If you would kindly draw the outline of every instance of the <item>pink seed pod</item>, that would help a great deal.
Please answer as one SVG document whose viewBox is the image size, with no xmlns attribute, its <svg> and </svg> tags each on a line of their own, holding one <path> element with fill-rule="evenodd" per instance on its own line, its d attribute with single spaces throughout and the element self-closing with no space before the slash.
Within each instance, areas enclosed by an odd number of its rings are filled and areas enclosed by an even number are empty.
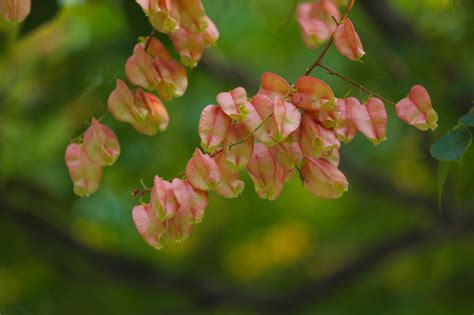
<svg viewBox="0 0 474 315">
<path fill-rule="evenodd" d="M 68 145 L 65 154 L 65 161 L 72 181 L 74 185 L 74 193 L 80 197 L 87 197 L 96 192 L 99 186 L 103 174 L 103 170 L 101 166 L 90 161 L 81 144 L 72 143 Z"/>
<path fill-rule="evenodd" d="M 274 112 L 274 102 L 270 98 L 263 94 L 257 94 L 248 105 L 247 112 L 249 113 L 243 123 L 249 133 L 253 135 L 255 139 L 267 145 L 273 145 L 276 141 L 271 137 L 277 127 L 274 124 L 273 116 Z"/>
<path fill-rule="evenodd" d="M 317 48 L 322 43 L 330 38 L 336 27 L 336 23 L 333 19 L 340 20 L 340 14 L 338 8 L 331 0 L 315 0 L 317 1 L 300 3 L 297 8 L 297 21 L 300 27 L 302 39 L 308 48 L 313 49 Z"/>
<path fill-rule="evenodd" d="M 248 104 L 247 106 L 248 101 L 247 94 L 245 89 L 241 87 L 238 87 L 229 92 L 223 92 L 218 94 L 216 98 L 217 102 L 225 114 L 230 117 L 233 121 L 242 122 L 246 117 L 248 113 L 247 110 Z"/>
<path fill-rule="evenodd" d="M 136 93 L 136 101 L 137 107 L 141 109 L 145 109 L 145 116 L 143 120 L 138 120 L 135 122 L 133 124 L 136 130 L 141 132 L 147 135 L 152 135 L 156 134 L 158 130 L 160 131 L 164 131 L 167 129 L 169 122 L 169 116 L 167 111 L 160 99 L 153 94 L 147 93 L 142 90 L 139 87 Z"/>
<path fill-rule="evenodd" d="M 137 230 L 147 244 L 157 249 L 163 248 L 162 237 L 166 232 L 162 224 L 156 217 L 154 213 L 150 204 L 144 205 L 138 205 L 133 208 L 132 213 L 132 217 Z"/>
<path fill-rule="evenodd" d="M 83 142 L 83 148 L 90 161 L 104 167 L 113 165 L 120 155 L 120 146 L 117 138 L 114 132 L 110 128 L 105 125 L 100 123 L 94 118 L 92 118 L 91 126 L 85 131 Z"/>
<path fill-rule="evenodd" d="M 23 22 L 30 13 L 31 9 L 31 0 L 0 0 L 0 16 L 4 18 L 7 21 L 13 23 L 19 23 Z"/>
<path fill-rule="evenodd" d="M 125 68 L 125 72 L 128 79 L 133 85 L 139 86 L 145 89 L 150 91 L 156 89 L 161 79 L 160 75 L 157 70 L 154 63 L 154 58 L 150 54 L 145 51 L 144 43 L 140 43 L 135 46 L 132 56 L 127 60 Z"/>
<path fill-rule="evenodd" d="M 341 122 L 341 114 L 339 108 L 336 107 L 330 110 L 324 110 L 306 111 L 304 112 L 312 116 L 316 121 L 320 123 L 327 128 L 332 129 L 338 126 Z"/>
<path fill-rule="evenodd" d="M 136 45 L 132 56 L 128 59 L 125 70 L 128 78 L 132 84 L 139 86 L 148 90 L 156 90 L 161 98 L 165 100 L 170 100 L 175 97 L 179 97 L 183 95 L 187 89 L 188 83 L 186 72 L 184 67 L 178 62 L 173 59 L 164 46 L 159 40 L 151 37 L 147 51 L 145 51 L 145 46 L 148 39 Z"/>
<path fill-rule="evenodd" d="M 361 132 L 373 143 L 377 145 L 386 140 L 387 114 L 383 102 L 377 98 L 369 98 L 365 105 L 354 104 L 351 109 L 351 114 L 352 120 L 357 129 Z"/>
<path fill-rule="evenodd" d="M 222 148 L 222 144 L 232 123 L 232 121 L 223 111 L 219 106 L 212 105 L 208 105 L 202 111 L 199 123 L 198 130 L 201 141 L 201 146 L 206 152 L 213 153 Z"/>
<path fill-rule="evenodd" d="M 272 99 L 276 97 L 280 97 L 284 98 L 290 96 L 291 91 L 292 87 L 285 79 L 278 75 L 270 72 L 265 72 L 261 77 L 261 85 L 258 94 L 262 94 Z"/>
<path fill-rule="evenodd" d="M 171 39 L 175 49 L 179 53 L 181 62 L 183 65 L 191 67 L 196 67 L 202 56 L 205 47 L 204 42 L 204 38 L 202 33 L 196 33 L 189 30 L 181 26 L 178 30 L 170 34 Z"/>
<path fill-rule="evenodd" d="M 174 195 L 172 184 L 170 182 L 163 180 L 159 177 L 155 175 L 154 181 L 154 185 L 150 194 L 150 204 L 155 215 L 161 221 L 172 218 L 178 210 L 179 205 Z"/>
<path fill-rule="evenodd" d="M 273 119 L 275 128 L 271 134 L 273 139 L 278 142 L 284 141 L 293 132 L 300 127 L 301 119 L 301 114 L 299 110 L 294 105 L 290 103 L 285 101 L 282 97 L 275 97 L 273 101 L 274 108 L 273 111 Z"/>
<path fill-rule="evenodd" d="M 351 142 L 353 138 L 354 138 L 358 131 L 353 121 L 352 116 L 352 108 L 361 104 L 355 97 L 350 97 L 346 99 L 338 99 L 336 104 L 340 115 L 340 121 L 334 129 L 336 133 L 337 138 L 342 141 L 346 143 Z"/>
<path fill-rule="evenodd" d="M 298 143 L 298 142 L 287 141 L 279 143 L 269 149 L 273 152 L 272 153 L 276 156 L 278 162 L 285 170 L 285 182 L 286 182 L 293 178 L 295 171 L 295 167 L 302 162 L 303 158 L 303 153 Z"/>
<path fill-rule="evenodd" d="M 396 104 L 396 112 L 398 117 L 403 121 L 410 125 L 414 126 L 420 130 L 425 131 L 429 129 L 435 130 L 437 127 L 438 116 L 435 110 L 433 109 L 431 99 L 425 88 L 419 85 L 415 85 L 411 90 L 407 98 L 403 99 Z"/>
<path fill-rule="evenodd" d="M 169 116 L 166 109 L 158 98 L 152 94 L 144 92 L 139 88 L 135 95 L 131 92 L 126 84 L 121 80 L 117 80 L 117 85 L 115 90 L 110 95 L 108 101 L 108 109 L 115 119 L 121 122 L 125 122 L 131 124 L 137 131 L 146 135 L 155 135 L 159 130 L 162 131 L 166 130 L 169 122 Z"/>
<path fill-rule="evenodd" d="M 146 204 L 144 205 L 138 205 L 133 208 L 132 213 L 132 217 L 137 230 L 146 243 L 158 250 L 163 248 L 168 241 L 181 242 L 188 238 L 192 231 L 193 225 L 187 216 L 183 211 L 179 211 L 171 218 L 160 220 L 153 211 L 151 204 Z"/>
<path fill-rule="evenodd" d="M 296 92 L 292 98 L 293 104 L 302 109 L 311 111 L 322 110 L 328 111 L 334 109 L 336 105 L 335 103 L 336 101 L 334 94 L 330 87 L 323 81 L 313 77 L 307 76 L 303 76 L 298 79 L 295 84 Z"/>
<path fill-rule="evenodd" d="M 198 149 L 196 149 L 193 156 L 187 164 L 186 169 L 186 177 L 189 183 L 196 189 L 204 191 L 212 191 L 216 189 L 219 184 L 221 180 L 219 169 L 217 165 L 213 159 L 208 155 L 203 153 Z"/>
<path fill-rule="evenodd" d="M 223 144 L 223 150 L 226 161 L 228 164 L 230 169 L 237 171 L 245 169 L 252 154 L 254 143 L 254 137 L 248 137 L 249 133 L 243 124 L 232 124 L 229 129 L 225 137 Z M 246 140 L 238 144 L 234 145 L 242 140 L 242 138 Z"/>
<path fill-rule="evenodd" d="M 210 47 L 214 45 L 217 41 L 220 35 L 218 30 L 216 26 L 212 20 L 208 17 L 206 15 L 206 20 L 207 26 L 203 33 L 202 32 L 203 39 L 203 43 L 204 47 Z"/>
<path fill-rule="evenodd" d="M 286 176 L 285 170 L 278 162 L 277 158 L 270 149 L 264 145 L 259 143 L 255 143 L 253 153 L 248 165 L 247 168 L 248 173 L 254 184 L 256 192 L 261 199 L 275 200 L 279 197 L 282 191 Z"/>
<path fill-rule="evenodd" d="M 303 184 L 305 188 L 319 198 L 328 199 L 335 199 L 341 197 L 348 189 L 348 182 L 345 176 L 336 166 L 326 159 L 314 159 L 309 157 L 305 157 L 301 172 L 303 179 Z"/>
<path fill-rule="evenodd" d="M 223 197 L 230 199 L 238 197 L 242 192 L 244 190 L 245 186 L 244 182 L 240 179 L 238 171 L 234 168 L 229 167 L 229 165 L 223 153 L 222 152 L 214 157 L 215 162 L 218 166 L 221 178 L 221 180 L 218 185 L 215 192 Z"/>
<path fill-rule="evenodd" d="M 192 223 L 195 224 L 201 223 L 203 217 L 208 204 L 208 193 L 206 192 L 195 189 L 193 187 L 188 181 L 179 179 L 175 179 L 172 181 L 173 191 L 175 196 L 180 206 L 180 211 L 184 211 L 184 212 Z"/>
<path fill-rule="evenodd" d="M 172 32 L 176 30 L 180 24 L 180 13 L 177 4 L 174 0 L 135 0 L 141 7 L 144 12 L 148 18 L 153 27 L 160 32 L 164 33 L 168 33 Z"/>
<path fill-rule="evenodd" d="M 333 149 L 340 149 L 340 143 L 335 134 L 334 131 L 325 127 L 321 124 L 313 119 L 310 115 L 304 115 L 300 133 L 299 144 L 303 153 L 309 157 L 318 158 L 324 155 L 330 155 Z"/>
<path fill-rule="evenodd" d="M 204 7 L 203 6 L 201 0 L 181 0 L 177 1 L 180 11 L 182 18 L 181 24 L 185 27 L 189 29 L 195 30 L 195 32 L 201 32 L 205 30 L 208 26 Z"/>
<path fill-rule="evenodd" d="M 345 21 L 338 25 L 334 33 L 334 43 L 336 47 L 340 54 L 353 61 L 357 61 L 361 59 L 365 54 L 361 41 L 355 29 L 353 24 L 350 19 L 346 19 Z"/>
</svg>

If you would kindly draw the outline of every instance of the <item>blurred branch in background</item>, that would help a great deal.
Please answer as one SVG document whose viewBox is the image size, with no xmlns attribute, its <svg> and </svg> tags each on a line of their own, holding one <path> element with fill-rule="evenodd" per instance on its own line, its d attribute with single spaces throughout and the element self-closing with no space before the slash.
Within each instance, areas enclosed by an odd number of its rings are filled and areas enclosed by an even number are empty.
<svg viewBox="0 0 474 315">
<path fill-rule="evenodd" d="M 289 292 L 282 292 L 275 296 L 262 296 L 247 290 L 232 287 L 206 279 L 194 278 L 186 275 L 182 276 L 166 272 L 157 266 L 134 258 L 90 248 L 73 238 L 69 233 L 36 214 L 41 213 L 41 209 L 32 210 L 16 206 L 2 199 L 0 203 L 1 214 L 26 229 L 32 238 L 60 244 L 65 249 L 80 255 L 105 272 L 112 274 L 119 279 L 132 283 L 138 283 L 146 288 L 162 291 L 175 291 L 189 295 L 196 305 L 204 307 L 215 307 L 221 305 L 235 304 L 242 305 L 273 313 L 293 313 L 310 304 L 317 304 L 321 299 L 330 295 L 339 289 L 349 286 L 367 273 L 371 272 L 388 258 L 398 253 L 417 247 L 431 245 L 435 246 L 449 240 L 474 234 L 474 217 L 462 218 L 449 223 L 443 223 L 439 222 L 430 228 L 406 232 L 393 238 L 382 241 L 377 245 L 366 251 L 334 272 L 294 290 Z M 31 206 L 43 203 L 42 196 L 37 196 L 41 190 L 34 187 L 29 194 Z M 44 247 L 52 262 L 57 263 L 57 253 Z"/>
</svg>

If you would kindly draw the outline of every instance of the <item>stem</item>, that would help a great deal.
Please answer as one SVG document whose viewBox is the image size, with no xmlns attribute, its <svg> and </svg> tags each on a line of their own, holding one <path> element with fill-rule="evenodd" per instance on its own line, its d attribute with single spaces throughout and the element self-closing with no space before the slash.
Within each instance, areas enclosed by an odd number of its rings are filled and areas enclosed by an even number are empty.
<svg viewBox="0 0 474 315">
<path fill-rule="evenodd" d="M 333 33 L 330 37 L 330 38 L 318 57 L 317 58 L 313 64 L 306 70 L 305 75 L 308 76 L 321 62 L 327 53 L 332 44 L 334 40 L 334 38 Z M 350 1 L 343 15 L 340 20 L 336 23 L 337 25 L 341 23 L 347 18 L 355 3 L 355 0 L 350 0 Z"/>
<path fill-rule="evenodd" d="M 230 150 L 235 146 L 244 142 L 251 137 L 261 128 L 266 124 L 273 115 L 274 114 L 270 114 L 250 133 L 238 141 L 229 145 L 229 150 Z"/>
<path fill-rule="evenodd" d="M 343 80 L 356 87 L 370 95 L 374 96 L 382 100 L 387 103 L 392 104 L 390 105 L 395 105 L 395 102 L 389 100 L 370 90 L 353 80 L 339 73 L 324 65 L 320 63 L 319 63 L 315 65 L 318 66 L 324 69 L 327 73 L 335 76 Z"/>
<path fill-rule="evenodd" d="M 156 32 L 154 28 L 153 27 L 148 37 L 147 41 L 145 45 L 145 51 L 147 51 L 151 43 L 152 38 L 155 36 Z"/>
</svg>

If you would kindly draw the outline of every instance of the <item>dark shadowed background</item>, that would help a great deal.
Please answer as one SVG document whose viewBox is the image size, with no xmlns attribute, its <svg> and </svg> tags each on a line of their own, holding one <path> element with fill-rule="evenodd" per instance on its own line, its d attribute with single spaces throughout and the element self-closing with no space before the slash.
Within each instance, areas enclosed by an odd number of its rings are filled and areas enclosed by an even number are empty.
<svg viewBox="0 0 474 315">
<path fill-rule="evenodd" d="M 287 184 L 281 197 L 275 203 L 258 199 L 247 176 L 245 194 L 236 200 L 226 200 L 213 193 L 203 223 L 197 226 L 188 241 L 158 252 L 144 243 L 133 224 L 130 209 L 139 201 L 130 199 L 131 190 L 139 187 L 142 178 L 149 186 L 155 173 L 167 179 L 180 172 L 198 144 L 197 125 L 202 108 L 215 102 L 215 94 L 242 85 L 252 94 L 256 92 L 260 75 L 269 70 L 295 81 L 319 54 L 304 47 L 294 18 L 282 29 L 294 5 L 291 0 L 203 0 L 208 13 L 222 33 L 217 46 L 209 49 L 199 67 L 188 72 L 190 85 L 185 96 L 166 104 L 171 117 L 168 131 L 149 138 L 105 115 L 104 122 L 117 131 L 123 152 L 115 167 L 107 168 L 99 192 L 87 199 L 75 198 L 63 158 L 68 141 L 81 133 L 92 115 L 99 117 L 106 113 L 106 100 L 118 77 L 124 77 L 124 65 L 138 36 L 147 35 L 151 29 L 140 8 L 131 0 L 33 0 L 32 12 L 15 40 L 7 26 L 1 23 L 0 56 L 0 315 L 90 314 L 340 314 L 419 315 L 472 314 L 474 310 L 474 149 L 467 153 L 462 166 L 452 165 L 440 211 L 436 189 L 437 162 L 429 156 L 429 146 L 456 124 L 456 120 L 474 105 L 474 2 L 470 0 L 359 0 L 351 14 L 367 52 L 362 63 L 349 62 L 332 48 L 323 62 L 394 101 L 403 98 L 415 83 L 426 86 L 441 119 L 438 131 L 423 133 L 399 121 L 389 106 L 388 141 L 375 148 L 361 135 L 343 149 L 341 168 L 350 180 L 350 191 L 337 201 L 320 201 L 303 189 L 297 179 Z M 339 97 L 345 95 L 352 87 L 318 69 L 313 74 L 329 83 Z M 366 96 L 353 88 L 352 93 L 362 99 Z"/>
</svg>

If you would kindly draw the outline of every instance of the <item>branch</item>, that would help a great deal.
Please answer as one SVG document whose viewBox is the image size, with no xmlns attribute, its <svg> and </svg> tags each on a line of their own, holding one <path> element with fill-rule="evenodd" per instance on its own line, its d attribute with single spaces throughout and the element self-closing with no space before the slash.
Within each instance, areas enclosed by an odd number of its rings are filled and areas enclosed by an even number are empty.
<svg viewBox="0 0 474 315">
<path fill-rule="evenodd" d="M 310 75 L 313 70 L 320 64 L 327 53 L 332 44 L 334 40 L 334 35 L 332 34 L 329 39 L 322 51 L 313 64 L 306 70 L 305 74 L 306 76 Z M 350 0 L 350 1 L 343 15 L 339 21 L 335 21 L 336 24 L 339 24 L 343 22 L 348 16 L 350 12 L 355 4 L 355 0 Z"/>
<path fill-rule="evenodd" d="M 405 251 L 411 248 L 433 244 L 474 233 L 474 218 L 465 218 L 449 225 L 437 225 L 431 229 L 408 232 L 383 242 L 362 254 L 335 272 L 290 292 L 282 292 L 274 296 L 258 296 L 250 290 L 238 290 L 224 284 L 216 283 L 187 275 L 175 275 L 160 269 L 155 265 L 119 254 L 109 253 L 90 248 L 75 239 L 68 233 L 49 222 L 42 216 L 35 215 L 28 210 L 10 204 L 0 199 L 0 213 L 27 229 L 35 239 L 47 239 L 79 254 L 101 269 L 117 278 L 127 282 L 137 282 L 144 287 L 169 293 L 170 290 L 189 295 L 197 306 L 216 307 L 223 304 L 245 306 L 262 310 L 273 313 L 292 314 L 310 304 L 314 305 L 339 289 L 352 283 L 359 278 L 372 271 L 381 263 L 398 252 Z M 51 252 L 52 259 L 56 259 L 57 252 Z"/>
</svg>

